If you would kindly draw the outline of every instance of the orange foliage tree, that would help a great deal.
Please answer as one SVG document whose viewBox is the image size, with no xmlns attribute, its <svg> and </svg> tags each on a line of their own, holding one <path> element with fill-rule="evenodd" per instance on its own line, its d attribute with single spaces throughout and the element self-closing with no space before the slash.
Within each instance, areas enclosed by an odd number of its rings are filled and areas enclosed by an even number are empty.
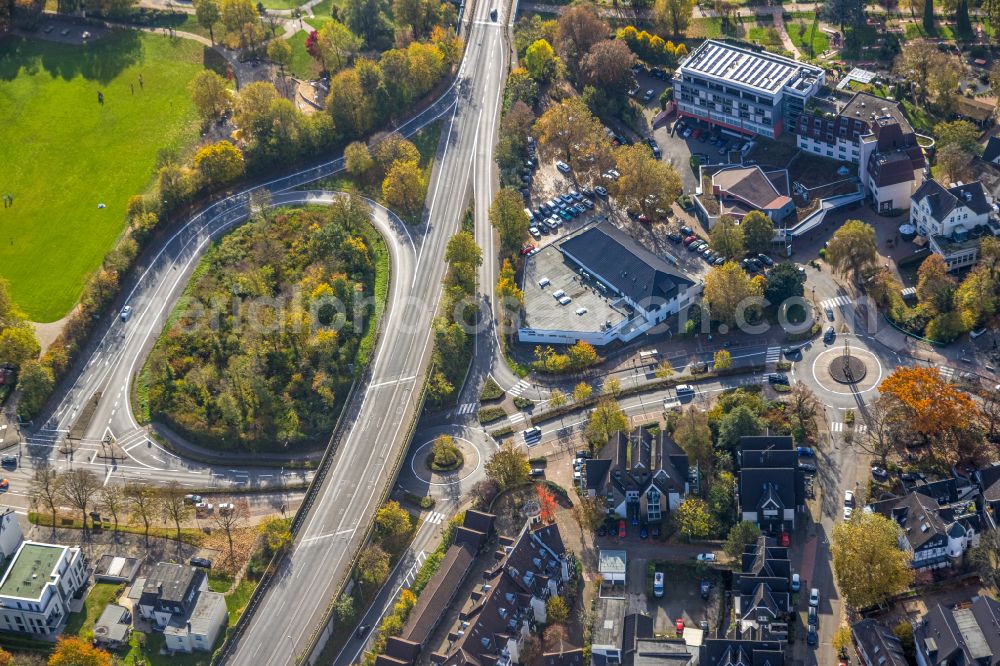
<svg viewBox="0 0 1000 666">
<path fill-rule="evenodd" d="M 899 367 L 882 382 L 879 388 L 880 392 L 891 396 L 906 408 L 911 418 L 912 428 L 927 440 L 938 437 L 947 432 L 966 429 L 978 414 L 978 407 L 970 397 L 942 378 L 937 369 L 930 367 Z"/>
<path fill-rule="evenodd" d="M 112 666 L 111 654 L 92 646 L 87 642 L 75 637 L 63 637 L 58 640 L 55 648 L 48 662 L 48 666 Z"/>
<path fill-rule="evenodd" d="M 558 508 L 558 504 L 553 493 L 542 485 L 537 485 L 537 492 L 540 509 L 540 517 L 543 522 L 548 523 L 554 522 L 555 518 L 555 513 Z"/>
</svg>

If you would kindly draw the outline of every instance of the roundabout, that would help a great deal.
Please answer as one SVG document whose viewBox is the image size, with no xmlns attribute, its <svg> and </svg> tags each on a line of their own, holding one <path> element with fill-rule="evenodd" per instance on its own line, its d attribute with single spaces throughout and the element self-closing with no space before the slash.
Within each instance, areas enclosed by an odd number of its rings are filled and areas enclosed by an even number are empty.
<svg viewBox="0 0 1000 666">
<path fill-rule="evenodd" d="M 457 426 L 443 426 L 426 430 L 418 433 L 414 440 L 414 446 L 409 454 L 409 460 L 401 472 L 399 484 L 412 493 L 433 495 L 453 495 L 457 487 L 462 492 L 484 477 L 484 464 L 496 449 L 496 444 L 483 431 Z M 436 439 L 441 435 L 447 435 L 451 437 L 460 454 L 461 464 L 454 469 L 447 471 L 435 471 L 431 469 L 432 450 Z"/>
<path fill-rule="evenodd" d="M 844 396 L 867 393 L 876 390 L 883 377 L 883 367 L 878 357 L 868 349 L 855 347 L 839 348 L 831 347 L 819 353 L 813 360 L 811 367 L 812 378 L 817 386 L 825 393 Z"/>
</svg>

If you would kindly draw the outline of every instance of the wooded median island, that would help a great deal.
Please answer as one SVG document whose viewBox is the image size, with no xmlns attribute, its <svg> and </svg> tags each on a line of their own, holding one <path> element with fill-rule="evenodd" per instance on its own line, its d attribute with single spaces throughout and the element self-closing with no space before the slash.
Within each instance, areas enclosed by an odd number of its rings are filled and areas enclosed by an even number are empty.
<svg viewBox="0 0 1000 666">
<path fill-rule="evenodd" d="M 344 196 L 327 209 L 287 209 L 262 215 L 224 237 L 207 252 L 166 324 L 141 373 L 136 390 L 137 414 L 168 425 L 196 444 L 218 449 L 255 451 L 305 449 L 325 443 L 335 425 L 355 376 L 362 370 L 377 323 L 373 314 L 382 310 L 375 294 L 377 274 L 388 270 L 383 241 L 369 224 L 370 208 L 360 198 Z"/>
</svg>

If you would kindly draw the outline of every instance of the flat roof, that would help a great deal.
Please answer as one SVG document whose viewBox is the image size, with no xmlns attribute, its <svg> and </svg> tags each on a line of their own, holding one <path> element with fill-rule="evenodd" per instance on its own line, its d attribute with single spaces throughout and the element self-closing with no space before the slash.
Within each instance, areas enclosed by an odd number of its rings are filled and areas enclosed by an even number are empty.
<svg viewBox="0 0 1000 666">
<path fill-rule="evenodd" d="M 709 76 L 715 79 L 739 84 L 770 93 L 777 93 L 784 85 L 793 84 L 799 76 L 816 79 L 823 73 L 820 69 L 788 58 L 764 51 L 755 51 L 715 40 L 707 40 L 690 55 L 679 68 L 683 72 L 693 72 Z"/>
<path fill-rule="evenodd" d="M 609 290 L 603 292 L 594 278 L 585 279 L 553 242 L 525 260 L 523 287 L 524 297 L 524 317 L 521 323 L 521 328 L 578 332 L 592 332 L 601 330 L 607 320 L 614 326 L 631 318 L 629 308 Z M 562 306 L 552 294 L 561 289 L 572 301 Z M 545 286 L 539 285 L 543 278 L 548 278 Z M 577 315 L 579 308 L 583 308 L 587 311 Z"/>
<path fill-rule="evenodd" d="M 626 599 L 618 598 L 599 597 L 597 600 L 592 639 L 592 647 L 613 646 L 620 649 L 623 641 L 623 627 L 627 604 Z"/>
<path fill-rule="evenodd" d="M 611 573 L 622 574 L 626 573 L 626 568 L 627 555 L 625 550 L 607 550 L 601 549 L 599 552 L 599 573 Z"/>
<path fill-rule="evenodd" d="M 66 546 L 25 541 L 17 552 L 0 585 L 0 596 L 16 597 L 36 600 L 40 599 L 42 592 L 47 584 L 55 580 L 54 571 L 64 553 L 68 550 Z"/>
</svg>

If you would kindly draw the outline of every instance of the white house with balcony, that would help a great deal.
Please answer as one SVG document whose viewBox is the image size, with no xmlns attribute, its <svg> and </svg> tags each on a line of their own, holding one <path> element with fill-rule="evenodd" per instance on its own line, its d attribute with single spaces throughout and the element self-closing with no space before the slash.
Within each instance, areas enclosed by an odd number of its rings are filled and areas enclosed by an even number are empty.
<svg viewBox="0 0 1000 666">
<path fill-rule="evenodd" d="M 992 198 L 986 191 L 981 182 L 975 181 L 964 184 L 960 182 L 950 187 L 946 188 L 933 179 L 929 179 L 913 194 L 910 211 L 910 222 L 921 236 L 927 239 L 930 249 L 944 258 L 950 272 L 974 265 L 979 258 L 979 246 L 983 236 L 1000 236 L 1000 226 L 994 216 L 996 209 Z"/>
<path fill-rule="evenodd" d="M 0 630 L 45 636 L 59 635 L 64 627 L 70 611 L 70 600 L 86 583 L 88 577 L 84 564 L 84 559 L 79 548 L 28 541 L 24 541 L 18 547 L 0 582 Z"/>
</svg>

